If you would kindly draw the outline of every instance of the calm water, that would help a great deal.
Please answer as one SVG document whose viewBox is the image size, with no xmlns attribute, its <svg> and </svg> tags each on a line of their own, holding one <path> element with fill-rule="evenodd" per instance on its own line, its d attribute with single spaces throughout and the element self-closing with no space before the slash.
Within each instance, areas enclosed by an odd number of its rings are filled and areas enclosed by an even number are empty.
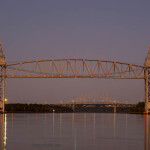
<svg viewBox="0 0 150 150">
<path fill-rule="evenodd" d="M 0 149 L 11 150 L 101 150 L 146 150 L 150 149 L 150 141 L 147 137 L 150 136 L 150 131 L 148 131 L 148 127 L 150 127 L 150 116 L 138 115 L 125 114 L 89 113 L 75 113 L 53 113 L 51 114 L 43 113 L 41 114 L 8 114 L 4 115 L 0 114 Z"/>
</svg>

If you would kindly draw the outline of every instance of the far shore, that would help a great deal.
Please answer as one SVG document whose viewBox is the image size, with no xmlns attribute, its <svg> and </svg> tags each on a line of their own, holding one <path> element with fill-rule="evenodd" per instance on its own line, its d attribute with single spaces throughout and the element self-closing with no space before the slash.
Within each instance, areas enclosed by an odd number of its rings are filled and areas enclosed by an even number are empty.
<svg viewBox="0 0 150 150">
<path fill-rule="evenodd" d="M 108 104 L 24 104 L 19 103 L 15 104 L 5 104 L 5 113 L 122 113 L 139 114 L 144 114 L 144 103 L 132 104 L 124 104 L 120 105 Z"/>
</svg>

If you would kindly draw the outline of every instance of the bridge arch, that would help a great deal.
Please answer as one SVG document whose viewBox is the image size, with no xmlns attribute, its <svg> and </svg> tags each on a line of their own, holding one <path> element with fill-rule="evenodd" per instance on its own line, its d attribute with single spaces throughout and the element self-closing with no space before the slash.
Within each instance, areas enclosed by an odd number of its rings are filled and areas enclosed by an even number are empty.
<svg viewBox="0 0 150 150">
<path fill-rule="evenodd" d="M 127 63 L 97 59 L 50 59 L 46 60 L 37 60 L 33 61 L 21 62 L 10 64 L 6 64 L 6 78 L 108 78 L 129 79 L 144 79 L 144 74 L 145 66 Z"/>
</svg>

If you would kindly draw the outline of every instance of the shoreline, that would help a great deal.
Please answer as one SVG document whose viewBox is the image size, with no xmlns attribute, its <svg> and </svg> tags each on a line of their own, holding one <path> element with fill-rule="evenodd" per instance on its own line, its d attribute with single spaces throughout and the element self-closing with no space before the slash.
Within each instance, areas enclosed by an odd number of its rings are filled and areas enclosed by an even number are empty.
<svg viewBox="0 0 150 150">
<path fill-rule="evenodd" d="M 3 113 L 117 113 L 134 114 L 141 114 L 145 115 L 146 113 L 144 112 L 145 104 L 144 102 L 140 102 L 137 104 L 24 104 L 20 103 L 12 104 L 5 104 L 5 112 Z M 2 113 L 1 111 L 0 113 Z"/>
</svg>

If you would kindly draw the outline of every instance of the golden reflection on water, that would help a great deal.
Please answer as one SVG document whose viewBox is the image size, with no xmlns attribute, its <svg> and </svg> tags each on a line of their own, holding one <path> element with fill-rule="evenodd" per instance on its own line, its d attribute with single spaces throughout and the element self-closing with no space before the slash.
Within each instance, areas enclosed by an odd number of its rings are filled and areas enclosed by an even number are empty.
<svg viewBox="0 0 150 150">
<path fill-rule="evenodd" d="M 128 128 L 128 114 L 126 114 L 126 124 L 125 129 L 126 127 L 126 132 L 125 133 L 127 138 Z"/>
<path fill-rule="evenodd" d="M 60 113 L 60 137 L 62 137 L 62 113 Z"/>
<path fill-rule="evenodd" d="M 5 114 L 4 117 L 4 150 L 6 146 L 7 134 L 7 114 Z"/>
<path fill-rule="evenodd" d="M 74 125 L 74 113 L 72 113 L 72 135 L 74 139 L 74 130 L 75 132 Z"/>
<path fill-rule="evenodd" d="M 96 131 L 95 126 L 96 126 L 95 117 L 95 112 L 93 115 L 93 139 L 95 140 L 96 135 L 95 137 L 95 129 Z"/>
<path fill-rule="evenodd" d="M 54 136 L 55 126 L 55 112 L 53 112 L 53 134 Z"/>
<path fill-rule="evenodd" d="M 12 112 L 11 121 L 11 126 L 13 129 L 13 114 Z"/>
<path fill-rule="evenodd" d="M 114 137 L 116 137 L 116 113 L 114 113 Z"/>
<path fill-rule="evenodd" d="M 86 121 L 86 115 L 88 114 L 84 113 L 84 137 L 86 137 L 86 124 L 87 126 Z"/>
<path fill-rule="evenodd" d="M 149 141 L 149 115 L 145 115 L 145 150 L 149 150 L 150 146 L 148 145 L 150 144 Z"/>
<path fill-rule="evenodd" d="M 6 150 L 7 134 L 7 114 L 0 114 L 0 150 Z M 150 132 L 149 128 L 150 124 L 150 115 L 145 115 L 144 118 L 143 122 L 144 124 L 144 147 L 143 145 L 144 150 L 149 150 L 150 148 Z M 75 125 L 76 119 L 76 117 L 74 113 L 72 113 L 72 136 L 74 140 L 74 150 L 78 149 L 77 148 L 77 130 Z M 93 139 L 95 142 L 96 138 L 96 122 L 97 114 L 93 113 L 92 118 L 91 118 L 93 122 L 92 124 L 93 128 L 92 135 L 93 133 Z M 113 126 L 114 134 L 114 138 L 118 136 L 116 134 L 117 130 L 117 115 L 118 114 L 114 113 L 113 120 Z M 60 132 L 60 136 L 62 136 L 63 120 L 63 115 L 61 112 L 59 115 L 59 122 Z M 84 121 L 84 136 L 86 136 L 87 132 L 87 115 L 86 112 L 82 117 L 84 118 L 82 118 Z M 55 133 L 55 128 L 56 118 L 55 113 L 52 114 L 53 128 L 53 136 Z M 128 114 L 126 114 L 125 120 L 125 127 L 126 133 L 128 130 Z M 11 122 L 11 127 L 13 127 L 13 114 L 11 114 L 11 119 L 10 124 Z M 104 126 L 104 115 L 102 118 L 102 126 Z M 37 113 L 36 115 L 36 122 L 37 120 Z M 127 138 L 127 133 L 126 136 Z"/>
<path fill-rule="evenodd" d="M 7 114 L 0 114 L 0 149 L 2 150 L 6 150 L 6 146 L 7 136 Z"/>
<path fill-rule="evenodd" d="M 74 147 L 73 145 L 74 149 L 75 150 L 76 150 L 77 146 L 77 140 L 76 129 L 74 123 L 75 120 L 73 119 L 75 119 L 74 114 L 73 112 L 72 115 L 72 134 L 74 141 Z"/>
</svg>

